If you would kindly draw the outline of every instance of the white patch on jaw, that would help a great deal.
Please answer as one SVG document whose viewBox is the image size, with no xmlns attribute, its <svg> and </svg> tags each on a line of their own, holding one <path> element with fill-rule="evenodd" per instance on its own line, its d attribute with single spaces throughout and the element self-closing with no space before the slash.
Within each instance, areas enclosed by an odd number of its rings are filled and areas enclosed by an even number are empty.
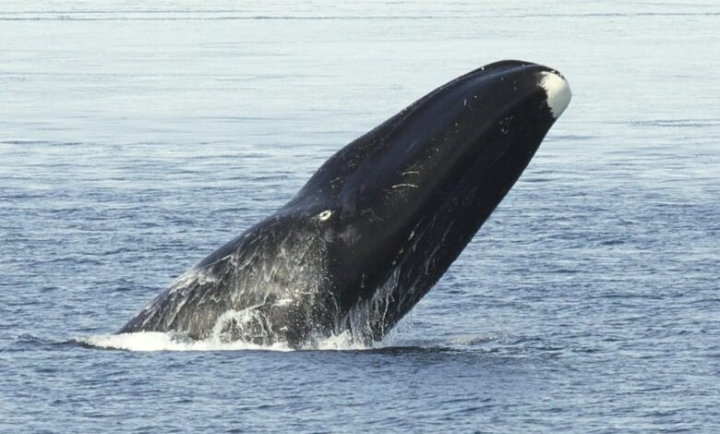
<svg viewBox="0 0 720 434">
<path fill-rule="evenodd" d="M 556 119 L 562 114 L 569 104 L 571 97 L 571 91 L 569 85 L 565 79 L 557 73 L 551 72 L 541 72 L 539 84 L 545 91 L 547 95 L 547 103 L 553 117 Z"/>
<path fill-rule="evenodd" d="M 321 221 L 325 221 L 328 220 L 331 216 L 332 215 L 332 211 L 328 210 L 326 210 L 322 212 L 316 217 Z"/>
</svg>

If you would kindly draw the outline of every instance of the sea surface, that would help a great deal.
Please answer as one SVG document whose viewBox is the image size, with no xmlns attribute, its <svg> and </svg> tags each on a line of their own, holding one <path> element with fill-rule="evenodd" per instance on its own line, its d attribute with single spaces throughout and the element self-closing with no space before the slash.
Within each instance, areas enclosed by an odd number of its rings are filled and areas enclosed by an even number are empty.
<svg viewBox="0 0 720 434">
<path fill-rule="evenodd" d="M 571 2 L 525 1 L 222 1 L 9 1 L 0 2 L 0 433 L 245 433 L 405 432 L 558 433 L 720 433 L 720 5 L 716 0 Z M 386 340 L 370 348 L 330 339 L 320 350 L 306 351 L 178 340 L 165 334 L 111 336 L 160 290 L 206 255 L 288 201 L 323 161 L 343 146 L 432 89 L 479 66 L 501 59 L 520 59 L 546 64 L 564 73 L 573 89 L 573 101 L 551 131 L 524 175 L 446 275 Z"/>
</svg>

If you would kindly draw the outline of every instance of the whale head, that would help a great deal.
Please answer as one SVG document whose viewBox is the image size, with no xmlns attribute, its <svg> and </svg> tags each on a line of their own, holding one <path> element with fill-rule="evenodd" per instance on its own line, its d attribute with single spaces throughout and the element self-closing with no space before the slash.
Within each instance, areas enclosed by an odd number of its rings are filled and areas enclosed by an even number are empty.
<svg viewBox="0 0 720 434">
<path fill-rule="evenodd" d="M 338 312 L 348 312 L 346 321 L 369 323 L 364 333 L 372 339 L 379 339 L 434 285 L 465 247 L 526 168 L 548 131 L 571 101 L 571 91 L 565 78 L 553 69 L 527 62 L 501 61 L 473 71 L 450 82 L 425 96 L 379 126 L 346 146 L 326 162 L 281 212 L 299 215 L 314 222 L 328 246 L 332 288 Z"/>
</svg>

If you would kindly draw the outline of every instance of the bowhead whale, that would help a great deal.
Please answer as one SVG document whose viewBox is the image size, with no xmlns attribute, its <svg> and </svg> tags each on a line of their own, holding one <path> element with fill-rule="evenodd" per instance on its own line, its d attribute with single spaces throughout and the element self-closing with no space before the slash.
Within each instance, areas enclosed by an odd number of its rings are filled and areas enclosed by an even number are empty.
<svg viewBox="0 0 720 434">
<path fill-rule="evenodd" d="M 177 332 L 198 340 L 213 337 L 229 341 L 241 340 L 258 344 L 283 343 L 296 348 L 313 347 L 320 339 L 345 333 L 364 344 L 380 340 L 436 283 L 477 232 L 528 165 L 551 126 L 570 103 L 571 93 L 565 78 L 554 69 L 528 62 L 502 61 L 476 69 L 436 89 L 331 156 L 287 204 L 202 260 L 156 297 L 118 332 L 123 333 L 142 331 Z"/>
</svg>

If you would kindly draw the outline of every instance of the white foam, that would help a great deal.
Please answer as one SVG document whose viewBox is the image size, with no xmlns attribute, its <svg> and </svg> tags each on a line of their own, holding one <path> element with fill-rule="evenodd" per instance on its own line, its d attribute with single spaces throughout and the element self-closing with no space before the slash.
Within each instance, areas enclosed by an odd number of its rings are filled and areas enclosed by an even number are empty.
<svg viewBox="0 0 720 434">
<path fill-rule="evenodd" d="M 277 343 L 270 346 L 258 345 L 241 341 L 225 342 L 220 339 L 214 338 L 203 340 L 194 340 L 184 336 L 172 333 L 154 332 L 137 332 L 131 333 L 92 336 L 75 338 L 77 342 L 98 348 L 124 350 L 136 352 L 171 351 L 238 351 L 243 350 L 286 351 L 293 351 L 293 349 L 282 343 Z M 312 347 L 319 350 L 363 350 L 372 348 L 354 341 L 350 333 L 345 333 L 318 340 Z"/>
<path fill-rule="evenodd" d="M 322 339 L 317 342 L 317 349 L 322 350 L 365 350 L 375 348 L 360 343 L 356 340 L 353 339 L 352 334 L 348 331 L 341 334 Z"/>
<path fill-rule="evenodd" d="M 547 103 L 554 118 L 556 119 L 562 114 L 569 104 L 572 96 L 569 85 L 565 79 L 557 73 L 551 72 L 541 72 L 539 85 L 544 89 L 547 95 Z"/>
<path fill-rule="evenodd" d="M 76 338 L 76 341 L 98 348 L 126 350 L 139 352 L 162 351 L 227 351 L 250 350 L 293 351 L 288 346 L 280 344 L 269 346 L 262 346 L 244 342 L 223 342 L 218 339 L 211 339 L 196 341 L 178 334 L 158 332 L 138 332 L 131 333 L 108 335 L 100 335 L 81 338 Z"/>
</svg>

